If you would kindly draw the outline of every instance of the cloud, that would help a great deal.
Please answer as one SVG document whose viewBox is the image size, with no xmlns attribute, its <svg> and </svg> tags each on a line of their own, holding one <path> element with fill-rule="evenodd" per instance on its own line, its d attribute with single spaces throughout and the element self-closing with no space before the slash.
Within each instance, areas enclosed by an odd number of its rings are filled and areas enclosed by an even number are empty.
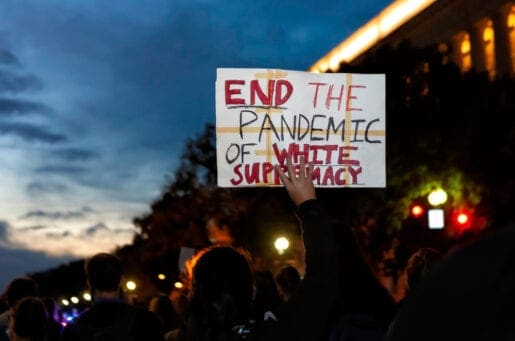
<svg viewBox="0 0 515 341">
<path fill-rule="evenodd" d="M 62 239 L 67 237 L 71 235 L 70 231 L 64 231 L 62 232 L 49 232 L 44 235 L 47 237 L 53 239 Z"/>
<path fill-rule="evenodd" d="M 11 240 L 14 230 L 8 222 L 0 220 L 0 290 L 3 290 L 10 281 L 15 278 L 21 276 L 37 271 L 43 271 L 54 267 L 63 263 L 68 262 L 76 257 L 70 255 L 52 256 L 40 251 L 36 251 L 30 250 Z"/>
<path fill-rule="evenodd" d="M 31 90 L 38 90 L 42 88 L 42 84 L 41 80 L 36 77 L 32 75 L 16 75 L 8 71 L 0 70 L 0 92 L 7 92 L 16 93 Z"/>
<path fill-rule="evenodd" d="M 36 172 L 41 173 L 53 173 L 69 175 L 73 175 L 82 174 L 86 172 L 86 168 L 82 167 L 75 166 L 57 165 L 47 165 L 49 166 L 44 166 L 36 168 Z"/>
<path fill-rule="evenodd" d="M 29 183 L 26 187 L 26 191 L 29 195 L 34 196 L 50 193 L 56 193 L 60 194 L 66 192 L 69 188 L 65 185 L 60 183 L 44 182 L 39 182 L 35 181 Z"/>
<path fill-rule="evenodd" d="M 0 219 L 0 240 L 5 240 L 7 237 L 7 231 L 9 227 L 10 226 L 6 223 L 8 222 L 2 221 Z"/>
<path fill-rule="evenodd" d="M 95 151 L 89 149 L 79 148 L 68 148 L 64 149 L 60 149 L 54 150 L 50 153 L 55 156 L 65 161 L 85 161 L 99 157 L 99 153 Z"/>
<path fill-rule="evenodd" d="M 47 229 L 50 227 L 46 225 L 32 225 L 34 226 L 30 226 L 18 228 L 18 230 L 23 231 L 35 231 L 40 230 Z"/>
<path fill-rule="evenodd" d="M 67 141 L 67 137 L 65 135 L 48 131 L 47 129 L 37 125 L 28 123 L 0 122 L 0 134 L 8 134 L 17 136 L 29 142 L 36 142 L 55 143 Z"/>
<path fill-rule="evenodd" d="M 0 221 L 0 249 L 20 250 L 26 249 L 32 252 L 39 252 L 58 257 L 86 257 L 98 252 L 111 252 L 118 246 L 126 245 L 132 242 L 135 232 L 134 228 L 120 229 L 112 229 L 102 222 L 92 225 L 87 225 L 84 227 L 77 226 L 77 222 L 73 223 L 69 220 L 56 220 L 50 225 L 38 225 L 26 227 L 14 227 L 6 221 Z M 32 268 L 31 271 L 36 271 L 36 268 Z M 0 250 L 0 261 L 2 260 Z M 37 239 L 37 243 L 33 242 Z"/>
<path fill-rule="evenodd" d="M 111 230 L 103 223 L 99 223 L 87 228 L 82 233 L 87 236 L 92 236 L 101 233 L 108 232 Z"/>
<path fill-rule="evenodd" d="M 10 115 L 22 115 L 30 113 L 48 113 L 52 110 L 47 106 L 43 104 L 36 102 L 25 100 L 20 99 L 0 98 L 0 114 L 5 116 Z M 2 81 L 0 78 L 0 92 L 2 89 Z"/>
<path fill-rule="evenodd" d="M 20 219 L 27 219 L 40 218 L 56 220 L 57 219 L 61 219 L 65 220 L 72 219 L 78 219 L 83 218 L 96 211 L 91 208 L 86 206 L 79 210 L 73 211 L 48 211 L 40 210 L 30 211 L 23 215 Z"/>
<path fill-rule="evenodd" d="M 0 64 L 18 64 L 19 62 L 17 58 L 14 54 L 7 50 L 0 48 Z"/>
</svg>

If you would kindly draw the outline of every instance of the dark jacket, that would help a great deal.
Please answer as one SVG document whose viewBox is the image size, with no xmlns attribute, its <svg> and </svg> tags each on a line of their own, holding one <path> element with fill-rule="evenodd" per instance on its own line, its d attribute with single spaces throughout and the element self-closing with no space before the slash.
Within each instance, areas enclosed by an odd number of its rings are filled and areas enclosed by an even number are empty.
<svg viewBox="0 0 515 341">
<path fill-rule="evenodd" d="M 336 258 L 333 234 L 327 215 L 317 200 L 310 200 L 301 204 L 297 211 L 297 216 L 301 223 L 305 251 L 306 272 L 299 288 L 292 298 L 277 309 L 277 321 L 265 324 L 253 333 L 251 340 L 279 340 L 283 341 L 294 340 L 317 341 L 327 339 L 329 315 L 335 301 L 337 280 L 336 271 Z"/>
<path fill-rule="evenodd" d="M 132 306 L 120 301 L 98 301 L 90 309 L 83 313 L 73 321 L 65 327 L 63 334 L 63 341 L 125 341 L 163 341 L 163 336 L 161 330 L 160 322 L 154 314 L 146 310 Z"/>
<path fill-rule="evenodd" d="M 389 332 L 387 340 L 393 341 L 410 340 L 515 340 L 515 224 L 511 224 L 480 240 L 447 255 L 436 267 L 432 273 L 419 285 L 403 306 L 396 321 Z"/>
</svg>

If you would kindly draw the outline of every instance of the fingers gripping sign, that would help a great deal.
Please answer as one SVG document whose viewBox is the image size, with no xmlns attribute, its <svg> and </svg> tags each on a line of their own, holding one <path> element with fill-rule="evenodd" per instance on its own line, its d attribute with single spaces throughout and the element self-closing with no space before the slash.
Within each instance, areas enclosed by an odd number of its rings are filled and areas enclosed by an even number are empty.
<svg viewBox="0 0 515 341">
<path fill-rule="evenodd" d="M 298 172 L 296 172 L 292 164 L 292 159 L 291 155 L 288 155 L 287 160 L 287 171 L 288 175 L 286 175 L 279 165 L 275 165 L 275 168 L 282 182 L 286 188 L 291 199 L 297 207 L 298 206 L 308 200 L 316 198 L 315 189 L 312 179 L 313 171 L 313 164 L 308 162 L 308 167 L 306 167 L 303 156 L 300 158 Z"/>
</svg>

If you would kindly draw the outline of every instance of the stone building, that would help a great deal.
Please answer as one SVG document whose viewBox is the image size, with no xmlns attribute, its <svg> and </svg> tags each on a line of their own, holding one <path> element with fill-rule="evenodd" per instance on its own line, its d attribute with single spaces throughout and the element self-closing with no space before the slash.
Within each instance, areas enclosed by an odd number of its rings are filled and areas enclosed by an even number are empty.
<svg viewBox="0 0 515 341">
<path fill-rule="evenodd" d="M 436 46 L 458 65 L 463 72 L 473 69 L 477 71 L 487 71 L 491 79 L 507 76 L 515 78 L 515 2 L 506 0 L 396 0 L 314 64 L 309 70 L 313 72 L 337 71 L 341 63 L 357 64 L 379 48 L 385 45 L 395 46 L 406 40 L 416 47 Z"/>
</svg>

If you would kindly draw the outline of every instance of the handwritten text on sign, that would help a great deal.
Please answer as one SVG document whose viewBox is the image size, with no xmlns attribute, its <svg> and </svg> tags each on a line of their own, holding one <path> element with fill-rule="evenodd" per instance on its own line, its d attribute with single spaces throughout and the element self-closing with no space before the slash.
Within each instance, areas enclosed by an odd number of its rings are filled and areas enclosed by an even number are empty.
<svg viewBox="0 0 515 341">
<path fill-rule="evenodd" d="M 274 169 L 274 164 L 280 164 L 286 170 L 286 157 L 290 154 L 297 169 L 300 157 L 314 164 L 313 182 L 319 187 L 385 187 L 385 75 L 345 74 L 317 74 L 295 71 L 256 69 L 229 69 L 221 68 L 217 70 L 216 95 L 216 113 L 218 186 L 225 187 L 273 186 L 281 184 L 279 176 Z"/>
</svg>

